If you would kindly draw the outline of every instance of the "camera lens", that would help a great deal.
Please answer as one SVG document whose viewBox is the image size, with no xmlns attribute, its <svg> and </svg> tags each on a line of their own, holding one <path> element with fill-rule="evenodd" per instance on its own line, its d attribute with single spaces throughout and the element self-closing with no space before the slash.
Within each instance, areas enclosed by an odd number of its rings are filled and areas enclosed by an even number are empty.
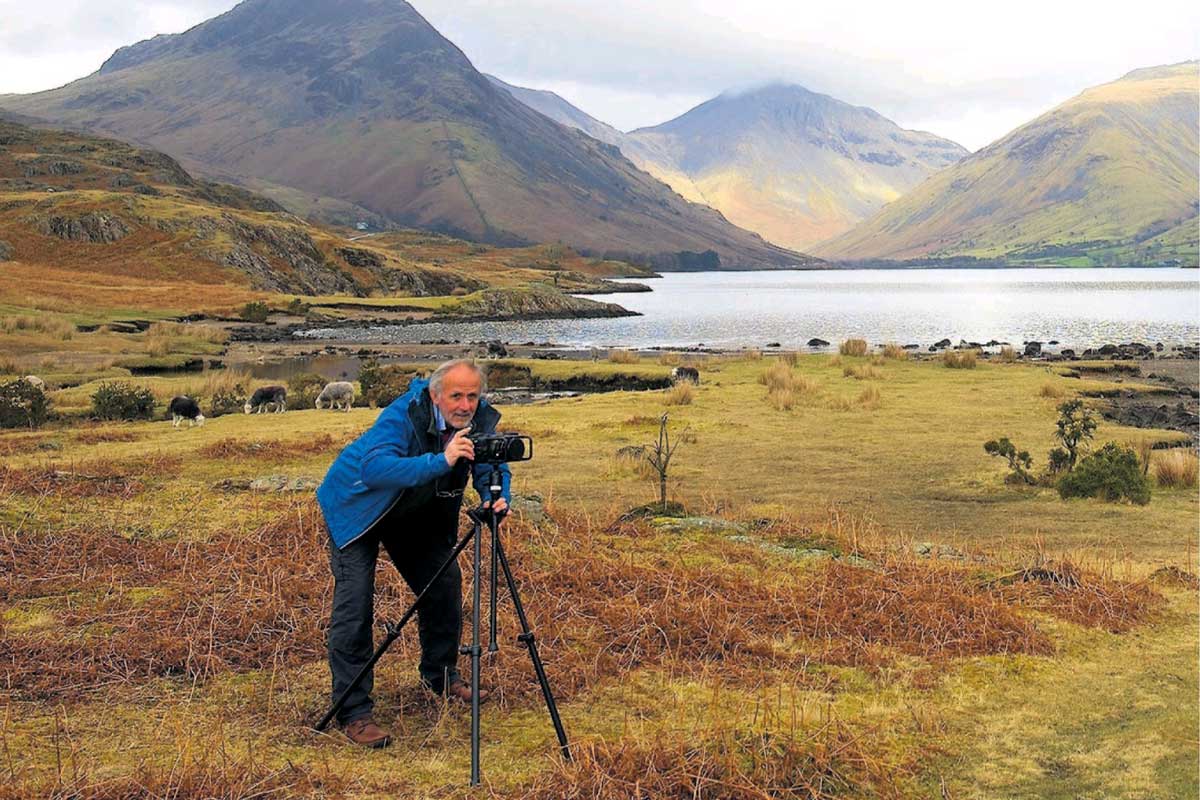
<svg viewBox="0 0 1200 800">
<path fill-rule="evenodd" d="M 524 442 L 519 438 L 514 437 L 508 440 L 505 458 L 506 461 L 515 461 L 522 460 L 525 452 Z"/>
</svg>

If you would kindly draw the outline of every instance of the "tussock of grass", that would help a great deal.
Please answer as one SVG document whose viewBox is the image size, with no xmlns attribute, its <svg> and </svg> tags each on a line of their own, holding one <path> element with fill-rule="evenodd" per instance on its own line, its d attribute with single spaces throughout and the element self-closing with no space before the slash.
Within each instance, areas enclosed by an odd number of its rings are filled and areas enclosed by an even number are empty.
<svg viewBox="0 0 1200 800">
<path fill-rule="evenodd" d="M 0 318 L 0 332 L 7 333 L 27 332 L 32 333 L 45 333 L 61 341 L 71 340 L 76 332 L 75 325 L 59 317 L 47 315 L 18 315 Z"/>
<path fill-rule="evenodd" d="M 760 374 L 758 382 L 768 388 L 767 400 L 770 406 L 778 411 L 789 410 L 803 400 L 818 393 L 819 385 L 812 379 L 793 371 L 787 363 L 782 361 L 776 361 L 766 370 Z"/>
<path fill-rule="evenodd" d="M 677 366 L 681 364 L 682 358 L 679 353 L 669 352 L 663 352 L 658 356 L 657 363 L 664 366 Z"/>
<path fill-rule="evenodd" d="M 999 360 L 1005 363 L 1012 363 L 1017 361 L 1017 354 L 1014 348 L 1010 346 L 1002 346 L 999 352 Z"/>
<path fill-rule="evenodd" d="M 908 360 L 910 354 L 902 346 L 896 343 L 888 343 L 884 345 L 883 354 L 884 358 L 902 361 Z"/>
<path fill-rule="evenodd" d="M 884 373 L 868 363 L 858 365 L 848 365 L 843 368 L 843 377 L 850 377 L 856 380 L 878 380 L 884 378 Z"/>
<path fill-rule="evenodd" d="M 868 351 L 868 344 L 865 339 L 854 338 L 843 341 L 839 347 L 839 354 L 845 356 L 853 356 L 858 357 L 865 356 Z"/>
<path fill-rule="evenodd" d="M 793 351 L 789 351 L 780 354 L 779 359 L 790 367 L 796 367 L 799 361 L 799 357 L 797 353 Z"/>
<path fill-rule="evenodd" d="M 843 361 L 840 355 L 835 355 L 830 357 L 827 363 L 828 366 L 834 368 L 843 366 Z"/>
<path fill-rule="evenodd" d="M 1040 386 L 1038 396 L 1043 398 L 1058 399 L 1065 397 L 1067 393 L 1065 388 L 1055 383 L 1047 381 Z"/>
<path fill-rule="evenodd" d="M 743 360 L 756 361 L 760 360 L 764 357 L 762 351 L 758 349 L 749 349 L 741 351 L 740 356 Z"/>
<path fill-rule="evenodd" d="M 858 398 L 858 404 L 864 408 L 870 410 L 876 410 L 882 407 L 882 397 L 878 388 L 874 386 L 868 386 L 863 389 Z"/>
<path fill-rule="evenodd" d="M 955 369 L 974 369 L 977 365 L 977 351 L 973 350 L 945 350 L 942 355 L 942 362 L 944 367 Z"/>
<path fill-rule="evenodd" d="M 1163 488 L 1197 488 L 1200 477 L 1200 462 L 1195 451 L 1188 448 L 1175 448 L 1164 451 L 1157 451 L 1153 456 L 1151 462 L 1156 482 Z"/>
<path fill-rule="evenodd" d="M 692 404 L 696 391 L 693 384 L 687 381 L 674 384 L 671 388 L 664 391 L 664 403 L 669 406 L 684 405 Z"/>
<path fill-rule="evenodd" d="M 767 400 L 769 405 L 777 411 L 785 411 L 790 410 L 797 404 L 797 399 L 796 392 L 789 388 L 776 388 L 768 391 Z"/>
<path fill-rule="evenodd" d="M 610 363 L 623 364 L 636 364 L 640 362 L 640 356 L 636 351 L 626 350 L 614 349 L 609 351 L 608 360 Z"/>
</svg>

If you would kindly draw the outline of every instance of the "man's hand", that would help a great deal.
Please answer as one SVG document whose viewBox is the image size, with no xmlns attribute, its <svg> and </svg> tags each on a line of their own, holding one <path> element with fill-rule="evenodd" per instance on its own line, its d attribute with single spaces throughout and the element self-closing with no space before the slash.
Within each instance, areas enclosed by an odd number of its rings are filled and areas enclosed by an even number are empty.
<svg viewBox="0 0 1200 800">
<path fill-rule="evenodd" d="M 498 517 L 500 522 L 502 522 L 508 511 L 508 505 L 506 500 L 501 496 L 496 502 L 494 512 Z M 491 500 L 485 500 L 482 506 L 486 509 L 490 508 L 491 504 Z"/>
<path fill-rule="evenodd" d="M 450 466 L 454 467 L 461 458 L 473 461 L 474 455 L 473 441 L 467 438 L 472 426 L 468 426 L 457 431 L 446 445 L 443 455 Z"/>
</svg>

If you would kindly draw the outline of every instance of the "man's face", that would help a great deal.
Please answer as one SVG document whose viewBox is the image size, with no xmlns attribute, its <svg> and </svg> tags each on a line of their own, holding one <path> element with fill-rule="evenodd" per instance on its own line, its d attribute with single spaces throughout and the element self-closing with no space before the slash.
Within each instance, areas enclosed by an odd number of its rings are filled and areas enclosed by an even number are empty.
<svg viewBox="0 0 1200 800">
<path fill-rule="evenodd" d="M 451 427 L 458 429 L 466 427 L 474 416 L 480 400 L 481 381 L 479 375 L 467 366 L 460 366 L 452 369 L 443 376 L 440 392 L 435 392 L 430 388 L 431 399 Z"/>
</svg>

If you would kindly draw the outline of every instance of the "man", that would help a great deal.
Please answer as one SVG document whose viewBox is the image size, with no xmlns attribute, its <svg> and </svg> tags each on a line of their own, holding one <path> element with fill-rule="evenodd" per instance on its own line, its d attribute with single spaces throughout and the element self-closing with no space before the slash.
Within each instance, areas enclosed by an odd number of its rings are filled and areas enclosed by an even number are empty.
<svg viewBox="0 0 1200 800">
<path fill-rule="evenodd" d="M 456 545 L 460 507 L 475 452 L 468 433 L 494 433 L 500 414 L 481 398 L 486 386 L 483 372 L 472 360 L 453 360 L 439 366 L 427 380 L 413 379 L 407 392 L 382 411 L 374 425 L 339 454 L 316 493 L 330 534 L 330 563 L 335 582 L 328 642 L 333 698 L 339 697 L 372 655 L 374 574 L 381 544 L 415 594 L 422 591 Z M 422 656 L 419 667 L 421 680 L 432 692 L 468 702 L 472 690 L 456 670 L 462 623 L 462 573 L 455 562 L 430 588 L 417 613 Z M 373 675 L 368 674 L 341 708 L 337 719 L 352 742 L 370 747 L 386 747 L 391 737 L 372 720 Z M 487 483 L 491 468 L 475 467 L 474 484 L 486 506 L 491 503 Z M 507 465 L 501 465 L 503 490 L 494 512 L 507 512 L 510 478 Z"/>
</svg>

